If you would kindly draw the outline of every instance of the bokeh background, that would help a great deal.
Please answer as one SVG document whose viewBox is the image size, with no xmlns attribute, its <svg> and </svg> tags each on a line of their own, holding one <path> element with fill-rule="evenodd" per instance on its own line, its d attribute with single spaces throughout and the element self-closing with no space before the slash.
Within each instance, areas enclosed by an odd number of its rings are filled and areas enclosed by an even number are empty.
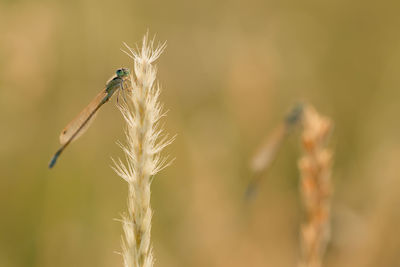
<svg viewBox="0 0 400 267">
<path fill-rule="evenodd" d="M 294 0 L 149 1 L 74 1 L 0 0 L 0 267 L 32 266 L 122 266 L 122 258 L 114 252 L 120 250 L 121 225 L 115 220 L 126 207 L 127 184 L 111 170 L 111 158 L 123 155 L 115 142 L 123 139 L 123 122 L 114 102 L 103 107 L 96 121 L 84 137 L 69 147 L 53 170 L 48 170 L 47 164 L 58 147 L 58 136 L 61 130 L 102 88 L 108 78 L 121 66 L 133 67 L 130 59 L 120 51 L 123 40 L 134 47 L 148 30 L 160 42 L 167 40 L 169 46 L 158 62 L 158 78 L 163 88 L 161 99 L 169 111 L 165 123 L 166 130 L 178 138 L 164 153 L 176 158 L 174 164 L 157 175 L 152 187 L 153 225 L 153 241 L 156 266 L 296 266 L 299 255 L 299 227 L 303 218 L 298 186 L 299 130 L 286 140 L 273 166 L 264 176 L 256 196 L 248 206 L 244 205 L 243 196 L 250 173 L 248 163 L 261 142 L 276 127 L 293 104 L 300 99 L 312 103 L 319 112 L 332 118 L 336 126 L 331 145 L 335 152 L 333 176 L 335 191 L 332 206 L 332 240 L 325 256 L 325 266 L 400 266 L 400 141 L 400 88 L 400 29 L 399 3 L 395 1 Z"/>
</svg>

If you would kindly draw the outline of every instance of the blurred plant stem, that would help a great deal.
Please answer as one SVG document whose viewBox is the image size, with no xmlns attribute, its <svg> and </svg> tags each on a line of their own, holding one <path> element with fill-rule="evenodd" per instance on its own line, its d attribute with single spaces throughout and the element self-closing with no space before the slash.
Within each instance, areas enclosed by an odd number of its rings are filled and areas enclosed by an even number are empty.
<svg viewBox="0 0 400 267">
<path fill-rule="evenodd" d="M 330 201 L 332 192 L 331 177 L 332 153 L 326 146 L 333 125 L 329 119 L 318 114 L 313 107 L 307 106 L 304 111 L 303 118 L 303 131 L 301 139 L 303 150 L 303 154 L 298 163 L 301 177 L 300 186 L 301 193 L 306 215 L 306 221 L 302 224 L 300 236 L 301 248 L 301 257 L 298 267 L 318 267 L 322 266 L 322 260 L 328 243 L 330 238 Z"/>
</svg>

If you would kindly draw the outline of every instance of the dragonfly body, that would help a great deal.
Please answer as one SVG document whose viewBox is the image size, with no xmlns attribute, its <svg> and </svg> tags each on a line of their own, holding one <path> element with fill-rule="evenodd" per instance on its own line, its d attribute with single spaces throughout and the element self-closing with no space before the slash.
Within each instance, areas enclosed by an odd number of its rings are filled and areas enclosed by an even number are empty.
<svg viewBox="0 0 400 267">
<path fill-rule="evenodd" d="M 78 138 L 86 131 L 89 126 L 90 122 L 92 122 L 97 112 L 103 104 L 109 101 L 116 91 L 124 89 L 124 83 L 129 77 L 130 72 L 129 69 L 121 68 L 116 71 L 116 75 L 109 80 L 106 85 L 105 89 L 103 89 L 81 113 L 66 126 L 60 135 L 60 142 L 62 145 L 57 151 L 52 158 L 49 164 L 49 168 L 52 168 L 55 164 L 58 158 L 64 150 L 70 143 Z"/>
</svg>

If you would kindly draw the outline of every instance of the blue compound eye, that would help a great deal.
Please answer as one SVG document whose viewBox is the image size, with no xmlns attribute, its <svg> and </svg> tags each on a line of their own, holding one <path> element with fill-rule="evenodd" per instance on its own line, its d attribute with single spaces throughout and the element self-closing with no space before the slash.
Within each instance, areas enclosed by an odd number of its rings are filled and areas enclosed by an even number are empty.
<svg viewBox="0 0 400 267">
<path fill-rule="evenodd" d="M 124 71 L 122 69 L 118 69 L 116 72 L 116 74 L 119 78 L 120 77 L 124 75 Z"/>
</svg>

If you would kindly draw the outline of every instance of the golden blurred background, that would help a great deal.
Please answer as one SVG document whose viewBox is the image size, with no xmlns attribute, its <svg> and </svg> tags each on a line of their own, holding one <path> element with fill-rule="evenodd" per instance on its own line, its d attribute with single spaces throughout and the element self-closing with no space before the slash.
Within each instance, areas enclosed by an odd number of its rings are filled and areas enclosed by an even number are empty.
<svg viewBox="0 0 400 267">
<path fill-rule="evenodd" d="M 133 67 L 130 59 L 120 51 L 124 41 L 132 46 L 138 44 L 147 30 L 160 42 L 167 40 L 168 48 L 158 61 L 158 78 L 163 88 L 161 99 L 169 113 L 165 120 L 165 130 L 178 138 L 164 153 L 176 158 L 174 164 L 157 175 L 152 186 L 153 225 L 152 238 L 157 266 L 296 266 L 299 255 L 299 228 L 303 218 L 298 186 L 297 161 L 300 155 L 299 131 L 287 140 L 271 170 L 264 176 L 257 195 L 249 206 L 243 205 L 243 196 L 250 173 L 248 163 L 261 142 L 281 120 L 293 104 L 300 99 L 313 104 L 319 112 L 333 118 L 335 128 L 331 146 L 335 152 L 333 178 L 335 189 L 332 206 L 332 239 L 325 256 L 325 266 L 400 266 L 400 167 L 399 117 L 400 113 L 400 31 L 399 3 L 395 1 L 333 1 L 297 0 L 147 1 L 75 1 L 1 0 L 0 5 L 0 117 L 2 128 L 0 139 L 0 267 L 33 266 L 122 266 L 122 258 L 114 252 L 120 250 L 121 225 L 115 221 L 126 208 L 127 185 L 110 169 L 111 157 L 123 156 L 115 141 L 123 139 L 123 121 L 113 101 L 102 109 L 96 121 L 86 135 L 67 149 L 53 170 L 47 168 L 49 160 L 58 147 L 58 136 L 61 130 L 102 88 L 109 77 L 121 66 Z"/>
</svg>

